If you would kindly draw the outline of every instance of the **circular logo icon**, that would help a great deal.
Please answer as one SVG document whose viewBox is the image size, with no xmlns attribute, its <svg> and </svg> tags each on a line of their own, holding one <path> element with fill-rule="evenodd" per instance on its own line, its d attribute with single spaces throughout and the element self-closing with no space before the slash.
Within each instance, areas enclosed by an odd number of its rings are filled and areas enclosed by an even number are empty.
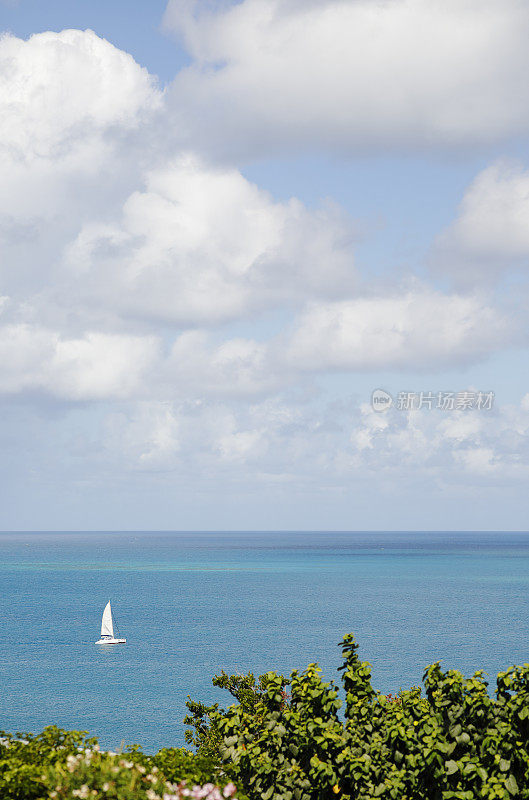
<svg viewBox="0 0 529 800">
<path fill-rule="evenodd" d="M 393 400 L 392 396 L 387 392 L 381 389 L 377 389 L 373 391 L 371 399 L 371 404 L 373 409 L 378 412 L 382 412 L 386 410 L 392 406 Z"/>
</svg>

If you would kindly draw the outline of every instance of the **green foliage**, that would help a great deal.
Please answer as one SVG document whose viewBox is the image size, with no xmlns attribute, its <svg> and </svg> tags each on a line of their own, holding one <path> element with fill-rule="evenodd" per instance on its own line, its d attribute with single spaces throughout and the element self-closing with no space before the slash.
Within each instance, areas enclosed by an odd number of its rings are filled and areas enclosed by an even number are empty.
<svg viewBox="0 0 529 800">
<path fill-rule="evenodd" d="M 91 750 L 85 750 L 68 757 L 65 764 L 56 764 L 46 770 L 42 777 L 49 800 L 96 800 L 101 797 L 107 800 L 186 800 L 190 798 L 205 800 L 223 800 L 227 798 L 234 800 L 243 800 L 242 795 L 235 796 L 236 786 L 225 780 L 220 785 L 199 781 L 193 769 L 193 754 L 174 750 L 167 761 L 169 750 L 161 758 L 177 773 L 177 778 L 172 782 L 152 763 L 144 765 L 137 749 L 134 749 L 135 759 L 131 761 L 125 756 Z M 178 765 L 188 774 L 185 778 Z M 154 760 L 146 757 L 147 762 Z"/>
<path fill-rule="evenodd" d="M 218 775 L 219 770 L 210 759 L 181 748 L 164 748 L 154 755 L 144 754 L 138 746 L 130 747 L 123 755 L 99 751 L 96 738 L 87 738 L 83 732 L 68 732 L 50 726 L 36 736 L 29 734 L 0 734 L 0 800 L 65 800 L 103 798 L 110 800 L 158 800 L 164 798 L 175 800 L 188 796 L 217 799 L 230 796 L 235 800 L 244 800 L 244 795 L 233 796 L 235 789 L 224 772 Z"/>
<path fill-rule="evenodd" d="M 154 800 L 172 792 L 173 788 L 156 769 L 149 771 L 141 764 L 113 754 L 92 751 L 83 751 L 69 756 L 66 763 L 56 764 L 43 772 L 43 782 L 47 791 L 47 796 L 53 800 L 69 800 L 74 798 L 89 799 L 103 797 L 113 800 Z"/>
<path fill-rule="evenodd" d="M 304 672 L 294 671 L 288 679 L 271 671 L 260 677 L 220 674 L 212 682 L 228 691 L 236 703 L 223 710 L 218 703 L 210 706 L 188 700 L 188 741 L 196 746 L 197 754 L 182 748 L 164 748 L 154 755 L 144 754 L 138 746 L 129 747 L 124 754 L 100 753 L 96 741 L 79 732 L 66 732 L 52 726 L 36 736 L 28 734 L 0 734 L 0 800 L 67 800 L 97 798 L 116 800 L 182 800 L 186 797 L 216 800 L 234 796 L 236 783 L 247 794 L 236 796 L 242 800 L 374 800 L 529 800 L 529 663 L 498 674 L 495 696 L 490 695 L 482 671 L 467 679 L 455 670 L 442 671 L 438 661 L 424 672 L 424 695 L 419 687 L 400 692 L 397 697 L 380 695 L 372 688 L 370 665 L 358 658 L 358 646 L 351 634 L 341 641 L 340 683 L 324 682 L 317 664 L 310 664 Z"/>
<path fill-rule="evenodd" d="M 215 746 L 231 777 L 244 788 L 250 800 L 324 800 L 328 798 L 402 800 L 514 800 L 529 800 L 529 664 L 498 674 L 496 700 L 489 695 L 482 671 L 467 679 L 454 669 L 443 673 L 438 662 L 427 669 L 424 675 L 425 697 L 418 688 L 400 692 L 396 698 L 379 694 L 371 686 L 370 665 L 358 659 L 358 647 L 352 635 L 345 636 L 341 644 L 343 663 L 339 669 L 345 698 L 343 714 L 338 685 L 322 681 L 320 668 L 313 663 L 303 672 L 294 671 L 289 680 L 272 672 L 255 681 L 253 676 L 221 676 L 213 682 L 226 687 L 239 702 L 224 710 L 217 705 L 199 710 L 191 703 L 187 722 L 196 725 L 194 741 L 201 751 L 214 755 Z M 238 698 L 235 690 L 242 686 L 245 693 Z M 284 690 L 290 684 L 290 697 Z"/>
<path fill-rule="evenodd" d="M 174 783 L 179 783 L 184 781 L 190 785 L 197 784 L 204 784 L 214 780 L 223 785 L 227 782 L 225 771 L 220 769 L 218 757 L 216 760 L 201 753 L 196 754 L 184 748 L 163 748 L 154 755 L 147 755 L 136 745 L 125 749 L 125 756 L 136 764 L 142 765 L 149 771 L 155 770 L 162 774 L 167 781 Z"/>
<path fill-rule="evenodd" d="M 220 753 L 223 736 L 217 724 L 226 712 L 216 704 L 209 706 L 189 699 L 186 705 L 189 712 L 184 719 L 184 723 L 190 727 L 185 734 L 186 742 L 196 747 L 199 754 L 219 766 L 221 762 Z M 213 677 L 213 685 L 227 690 L 238 702 L 241 708 L 250 715 L 265 693 L 268 679 L 267 675 L 260 676 L 257 682 L 252 672 L 245 675 L 229 675 L 223 671 L 220 675 Z M 284 679 L 284 686 L 289 682 Z"/>
<path fill-rule="evenodd" d="M 51 725 L 38 735 L 18 733 L 14 736 L 0 730 L 0 799 L 5 800 L 30 800 L 44 796 L 42 776 L 44 770 L 55 765 L 64 764 L 69 756 L 77 754 L 80 748 L 91 749 L 96 743 L 96 739 L 88 738 L 86 733 L 74 731 L 68 732 Z"/>
</svg>

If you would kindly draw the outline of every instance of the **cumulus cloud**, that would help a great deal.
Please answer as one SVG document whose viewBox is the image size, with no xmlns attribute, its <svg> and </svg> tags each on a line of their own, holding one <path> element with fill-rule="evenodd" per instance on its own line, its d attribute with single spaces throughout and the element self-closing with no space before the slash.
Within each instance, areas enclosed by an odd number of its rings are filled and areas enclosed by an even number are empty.
<svg viewBox="0 0 529 800">
<path fill-rule="evenodd" d="M 114 412 L 108 415 L 105 424 L 105 444 L 108 449 L 118 453 L 127 460 L 128 469 L 134 470 L 149 471 L 171 470 L 179 463 L 181 450 L 181 423 L 173 403 L 150 401 L 136 404 L 132 413 Z"/>
<path fill-rule="evenodd" d="M 477 296 L 458 294 L 444 294 L 422 286 L 398 294 L 360 298 L 335 302 L 313 304 L 296 319 L 286 347 L 286 359 L 299 368 L 313 370 L 363 370 L 415 368 L 440 369 L 452 363 L 463 363 L 481 358 L 513 339 L 517 332 L 513 321 L 509 321 L 496 309 Z"/>
<path fill-rule="evenodd" d="M 70 338 L 98 328 L 135 330 L 135 324 L 212 325 L 283 304 L 300 304 L 309 296 L 335 297 L 355 284 L 351 244 L 351 225 L 345 214 L 330 203 L 318 210 L 309 210 L 295 198 L 281 203 L 244 178 L 238 170 L 211 165 L 190 153 L 182 154 L 175 143 L 158 147 L 168 128 L 163 116 L 163 97 L 151 76 L 128 55 L 90 31 L 36 34 L 25 41 L 6 34 L 0 41 L 0 151 L 4 190 L 0 199 L 0 280 L 3 292 L 11 296 L 16 322 L 30 322 Z"/>
<path fill-rule="evenodd" d="M 154 337 L 108 335 L 98 332 L 88 332 L 81 338 L 71 339 L 63 338 L 55 331 L 25 324 L 9 324 L 0 327 L 0 394 L 12 395 L 21 393 L 44 394 L 62 400 L 85 401 L 119 399 L 141 395 L 148 373 L 157 355 L 157 343 Z"/>
<path fill-rule="evenodd" d="M 133 163 L 131 156 L 139 157 L 134 136 L 152 119 L 162 102 L 162 96 L 152 76 L 135 62 L 131 56 L 90 31 L 66 30 L 59 33 L 49 32 L 36 34 L 25 40 L 6 34 L 0 35 L 0 159 L 4 190 L 0 198 L 0 214 L 9 221 L 25 220 L 25 225 L 39 219 L 56 222 L 58 210 L 72 205 L 73 198 L 88 193 L 86 188 L 96 182 L 108 192 L 108 170 L 112 170 L 112 182 L 118 184 Z"/>
<path fill-rule="evenodd" d="M 529 413 L 524 403 L 490 410 L 451 411 L 433 410 L 398 411 L 395 407 L 381 414 L 366 404 L 295 405 L 285 400 L 267 400 L 236 407 L 217 401 L 159 403 L 155 402 L 140 403 L 128 414 L 111 414 L 106 425 L 107 444 L 131 471 L 188 470 L 193 474 L 233 475 L 240 480 L 262 483 L 279 482 L 301 486 L 347 486 L 352 479 L 370 482 L 375 477 L 388 488 L 392 485 L 411 485 L 424 478 L 438 487 L 523 484 L 529 475 Z"/>
<path fill-rule="evenodd" d="M 279 391 L 289 384 L 293 376 L 282 370 L 280 365 L 275 361 L 267 343 L 242 338 L 228 339 L 215 346 L 204 330 L 185 332 L 177 338 L 172 346 L 164 367 L 165 385 L 182 394 L 204 396 L 229 396 L 241 398 L 272 393 Z"/>
<path fill-rule="evenodd" d="M 355 283 L 351 244 L 350 224 L 339 210 L 331 207 L 309 212 L 297 199 L 282 204 L 244 178 L 238 170 L 209 166 L 192 156 L 185 156 L 145 176 L 145 191 L 136 191 L 126 200 L 119 223 L 87 222 L 66 251 L 63 274 L 55 294 L 60 303 L 61 294 L 68 304 L 75 302 L 85 308 L 92 306 L 110 308 L 117 314 L 184 325 L 209 325 L 287 303 L 298 303 L 310 296 L 332 297 L 351 290 Z"/>
<path fill-rule="evenodd" d="M 239 475 L 244 481 L 258 477 L 260 481 L 292 480 L 294 475 L 303 473 L 310 481 L 325 464 L 336 459 L 337 427 L 323 422 L 317 414 L 276 398 L 236 405 L 213 399 L 189 400 L 170 402 L 143 402 L 123 413 L 109 415 L 106 426 L 107 447 L 120 459 L 124 459 L 129 470 L 173 470 L 185 468 L 191 471 L 220 478 L 221 474 Z M 166 444 L 177 429 L 172 446 Z"/>
<path fill-rule="evenodd" d="M 333 0 L 305 3 L 289 0 L 244 0 L 238 4 L 168 1 L 164 24 L 182 37 L 194 61 L 176 77 L 172 93 L 176 124 L 204 148 L 231 153 L 260 153 L 286 147 L 322 147 L 346 151 L 460 146 L 488 143 L 523 132 L 529 129 L 529 104 L 526 91 L 529 59 L 526 43 L 529 32 L 529 7 L 521 0 L 382 0 Z"/>
<path fill-rule="evenodd" d="M 139 170 L 145 158 L 143 139 L 161 107 L 162 97 L 153 78 L 128 55 L 91 31 L 68 30 L 57 33 L 49 32 L 32 35 L 26 41 L 5 33 L 0 38 L 0 166 L 2 170 L 2 191 L 0 195 L 0 278 L 3 290 L 22 296 L 39 285 L 45 285 L 53 276 L 53 268 L 67 240 L 76 234 L 85 217 L 95 211 L 111 215 L 114 202 L 121 202 L 137 183 Z"/>
<path fill-rule="evenodd" d="M 230 406 L 217 403 L 187 400 L 178 402 L 152 401 L 139 403 L 125 413 L 119 412 L 108 415 L 105 426 L 105 444 L 118 460 L 124 458 L 130 471 L 169 472 L 186 466 L 192 470 L 198 468 L 205 471 L 244 466 L 249 460 L 256 466 L 267 451 L 266 430 L 262 422 L 254 421 L 251 428 L 241 429 L 241 421 Z"/>
<path fill-rule="evenodd" d="M 520 163 L 500 160 L 479 173 L 467 190 L 461 203 L 456 221 L 438 238 L 435 257 L 439 268 L 453 274 L 461 281 L 481 282 L 486 281 L 507 269 L 527 267 L 529 263 L 529 171 L 524 169 Z"/>
<path fill-rule="evenodd" d="M 81 337 L 74 337 L 33 324 L 10 322 L 0 328 L 4 372 L 0 371 L 0 392 L 11 393 L 37 389 L 59 398 L 87 400 L 103 397 L 157 398 L 194 397 L 246 399 L 278 394 L 303 381 L 307 374 L 328 371 L 370 372 L 383 369 L 440 371 L 454 365 L 471 363 L 484 358 L 496 350 L 521 340 L 521 331 L 513 319 L 508 319 L 477 296 L 440 293 L 421 286 L 395 294 L 340 301 L 311 303 L 294 320 L 290 327 L 262 341 L 241 337 L 216 337 L 204 330 L 188 330 L 163 347 L 159 337 L 144 334 L 135 336 L 88 331 Z"/>
<path fill-rule="evenodd" d="M 47 159 L 67 159 L 78 148 L 85 149 L 87 140 L 96 138 L 101 141 L 111 131 L 132 129 L 159 104 L 159 94 L 149 73 L 137 64 L 131 56 L 90 31 L 66 30 L 59 33 L 49 32 L 35 34 L 26 41 L 5 33 L 0 40 L 0 158 L 33 166 Z"/>
<path fill-rule="evenodd" d="M 411 468 L 424 462 L 493 480 L 507 464 L 515 477 L 526 468 L 527 405 L 500 416 L 493 436 L 478 417 L 431 418 L 377 415 L 348 407 L 315 409 L 304 391 L 311 373 L 395 368 L 436 370 L 471 362 L 519 339 L 518 325 L 484 297 L 469 292 L 448 294 L 417 284 L 390 292 L 356 280 L 351 220 L 332 203 L 313 210 L 296 199 L 279 201 L 244 177 L 239 169 L 180 148 L 181 129 L 169 129 L 164 97 L 151 77 L 130 57 L 90 31 L 38 34 L 24 41 L 6 35 L 0 42 L 0 153 L 5 191 L 0 199 L 0 395 L 52 399 L 77 410 L 91 404 L 111 406 L 105 427 L 107 452 L 133 470 L 163 472 L 179 469 L 214 476 L 219 472 L 274 482 L 338 483 L 379 467 L 391 455 Z M 188 3 L 176 22 L 172 4 L 167 16 L 180 26 L 197 63 L 175 82 L 171 104 L 178 102 L 183 127 L 198 117 L 204 130 L 215 117 L 217 141 L 252 148 L 292 142 L 347 147 L 383 142 L 391 127 L 397 143 L 477 141 L 524 128 L 526 111 L 512 75 L 513 58 L 525 69 L 524 7 L 509 0 L 503 5 L 450 2 L 428 4 L 428 14 L 417 1 L 368 2 L 245 0 L 200 14 Z M 477 194 L 495 196 L 477 213 L 478 201 L 465 198 L 460 227 L 451 233 L 459 249 L 478 247 L 479 225 L 488 226 L 489 247 L 509 235 L 516 258 L 524 253 L 525 173 L 516 169 L 487 178 Z M 498 101 L 499 62 L 512 96 Z M 497 195 L 516 197 L 499 220 Z M 441 64 L 429 70 L 425 53 L 437 53 Z M 485 80 L 489 80 L 491 107 L 483 101 Z M 348 80 L 338 82 L 339 63 Z M 432 87 L 434 71 L 442 83 Z"/>
<path fill-rule="evenodd" d="M 477 410 L 452 411 L 430 410 L 399 411 L 394 407 L 384 413 L 377 412 L 366 404 L 361 406 L 358 420 L 351 434 L 351 442 L 353 449 L 353 464 L 391 476 L 411 470 L 422 469 L 425 476 L 435 479 L 439 486 L 462 483 L 469 485 L 508 485 L 513 482 L 524 482 L 529 475 L 529 416 L 523 401 L 519 406 L 510 405 L 489 411 Z"/>
<path fill-rule="evenodd" d="M 383 369 L 440 371 L 455 365 L 467 365 L 485 358 L 496 350 L 523 341 L 523 330 L 513 317 L 509 318 L 476 295 L 446 294 L 417 285 L 397 293 L 362 297 L 350 300 L 309 303 L 287 327 L 260 342 L 252 338 L 223 336 L 204 329 L 187 330 L 162 344 L 161 337 L 152 334 L 130 335 L 89 331 L 78 337 L 31 322 L 20 322 L 4 297 L 6 323 L 0 329 L 0 344 L 4 367 L 0 372 L 0 394 L 39 390 L 57 398 L 81 400 L 118 397 L 162 399 L 167 398 L 218 398 L 242 400 L 276 395 L 304 382 L 308 375 L 324 372 L 365 373 Z"/>
</svg>

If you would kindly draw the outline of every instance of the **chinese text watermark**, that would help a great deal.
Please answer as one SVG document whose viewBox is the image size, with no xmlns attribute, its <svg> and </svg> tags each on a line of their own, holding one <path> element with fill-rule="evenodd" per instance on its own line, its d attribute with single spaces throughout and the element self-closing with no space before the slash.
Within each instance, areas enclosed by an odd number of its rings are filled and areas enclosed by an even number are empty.
<svg viewBox="0 0 529 800">
<path fill-rule="evenodd" d="M 396 409 L 405 411 L 426 409 L 431 410 L 436 409 L 444 411 L 491 410 L 494 402 L 494 391 L 442 391 L 398 392 L 396 399 L 383 389 L 377 389 L 372 392 L 371 403 L 372 407 L 375 411 L 382 412 L 394 405 Z"/>
</svg>

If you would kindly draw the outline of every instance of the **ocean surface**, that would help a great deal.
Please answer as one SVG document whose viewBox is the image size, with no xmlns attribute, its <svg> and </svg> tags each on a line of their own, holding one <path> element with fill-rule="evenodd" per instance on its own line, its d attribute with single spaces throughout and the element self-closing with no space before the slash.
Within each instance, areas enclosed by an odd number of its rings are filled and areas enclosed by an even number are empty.
<svg viewBox="0 0 529 800">
<path fill-rule="evenodd" d="M 389 693 L 420 684 L 425 666 L 441 658 L 443 668 L 458 668 L 468 675 L 483 667 L 493 679 L 498 670 L 529 660 L 529 533 L 184 533 L 130 532 L 126 533 L 0 533 L 0 730 L 37 732 L 49 724 L 90 731 L 108 748 L 139 742 L 148 753 L 162 746 L 183 745 L 186 697 L 229 705 L 231 697 L 211 685 L 211 678 L 220 671 L 260 674 L 271 669 L 286 673 L 318 661 L 326 677 L 336 679 L 340 661 L 339 642 L 345 632 L 356 634 L 362 658 L 372 663 L 374 687 Z M 110 598 L 120 632 L 128 644 L 113 647 L 97 645 L 103 608 Z"/>
</svg>

